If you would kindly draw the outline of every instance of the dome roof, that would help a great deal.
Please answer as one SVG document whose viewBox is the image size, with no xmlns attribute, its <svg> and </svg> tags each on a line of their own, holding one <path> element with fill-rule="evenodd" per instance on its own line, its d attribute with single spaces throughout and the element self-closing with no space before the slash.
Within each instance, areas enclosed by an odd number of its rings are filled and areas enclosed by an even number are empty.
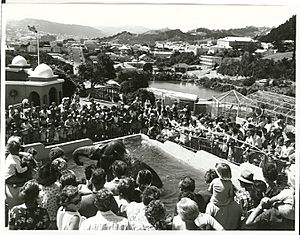
<svg viewBox="0 0 300 235">
<path fill-rule="evenodd" d="M 30 77 L 43 78 L 53 78 L 58 76 L 56 75 L 54 75 L 52 69 L 47 65 L 45 64 L 41 64 L 37 66 L 33 72 L 32 72 Z"/>
<path fill-rule="evenodd" d="M 30 64 L 27 64 L 27 62 L 25 58 L 19 55 L 15 57 L 14 57 L 11 64 L 12 66 L 16 66 L 20 67 L 24 66 L 28 66 Z"/>
</svg>

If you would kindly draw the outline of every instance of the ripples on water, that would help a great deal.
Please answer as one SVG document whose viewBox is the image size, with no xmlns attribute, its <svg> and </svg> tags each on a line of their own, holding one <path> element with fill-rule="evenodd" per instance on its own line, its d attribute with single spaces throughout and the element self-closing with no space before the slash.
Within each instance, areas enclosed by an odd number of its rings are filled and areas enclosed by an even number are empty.
<svg viewBox="0 0 300 235">
<path fill-rule="evenodd" d="M 162 189 L 161 188 L 162 193 L 161 198 L 165 205 L 168 213 L 173 213 L 178 197 L 179 193 L 178 184 L 179 180 L 185 176 L 189 176 L 195 179 L 196 185 L 196 191 L 202 190 L 208 187 L 207 186 L 204 181 L 204 172 L 197 170 L 190 166 L 172 157 L 168 156 L 161 151 L 157 147 L 149 145 L 149 142 L 145 141 L 138 141 L 125 141 L 126 146 L 130 152 L 131 156 L 141 159 L 143 161 L 153 168 L 159 175 L 164 185 Z M 82 157 L 82 161 L 84 161 L 84 166 L 77 166 L 72 159 L 68 161 L 69 169 L 72 169 L 77 175 L 78 179 L 85 178 L 84 171 L 84 167 L 95 162 L 87 158 Z"/>
</svg>

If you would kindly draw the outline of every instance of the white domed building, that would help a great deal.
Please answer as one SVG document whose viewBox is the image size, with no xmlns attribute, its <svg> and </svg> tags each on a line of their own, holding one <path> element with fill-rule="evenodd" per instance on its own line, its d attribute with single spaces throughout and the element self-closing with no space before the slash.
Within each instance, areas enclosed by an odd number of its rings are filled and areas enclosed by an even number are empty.
<svg viewBox="0 0 300 235">
<path fill-rule="evenodd" d="M 27 62 L 25 58 L 21 56 L 16 56 L 8 66 L 6 69 L 6 106 L 21 103 L 23 99 L 27 98 L 31 104 L 32 101 L 35 107 L 44 104 L 48 105 L 53 102 L 60 103 L 63 96 L 62 86 L 63 86 L 64 79 L 59 79 L 57 75 L 54 75 L 52 69 L 48 65 L 44 64 L 40 64 L 33 70 Z"/>
</svg>

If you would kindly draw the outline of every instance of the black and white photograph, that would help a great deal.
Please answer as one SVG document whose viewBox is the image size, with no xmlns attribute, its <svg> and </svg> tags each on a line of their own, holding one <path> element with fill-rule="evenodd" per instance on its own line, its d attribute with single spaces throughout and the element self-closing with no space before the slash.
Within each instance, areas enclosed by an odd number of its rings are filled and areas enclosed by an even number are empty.
<svg viewBox="0 0 300 235">
<path fill-rule="evenodd" d="M 215 5 L 175 3 L 164 4 L 152 3 L 108 3 L 22 4 L 2 4 L 1 93 L 1 152 L 3 156 L 1 160 L 1 217 L 2 231 L 10 233 L 14 230 L 59 230 L 151 231 L 198 230 L 275 232 L 295 234 L 299 231 L 299 152 L 296 148 L 298 140 L 296 128 L 296 80 L 296 38 L 299 7 L 288 5 Z"/>
</svg>

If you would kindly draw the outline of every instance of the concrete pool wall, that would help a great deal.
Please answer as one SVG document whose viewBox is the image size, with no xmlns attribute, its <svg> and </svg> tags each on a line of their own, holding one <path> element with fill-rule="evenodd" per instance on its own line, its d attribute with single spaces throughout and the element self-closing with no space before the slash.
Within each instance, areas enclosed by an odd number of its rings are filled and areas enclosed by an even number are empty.
<svg viewBox="0 0 300 235">
<path fill-rule="evenodd" d="M 237 188 L 241 188 L 238 181 L 240 174 L 243 169 L 247 169 L 254 173 L 254 179 L 258 179 L 263 180 L 262 170 L 261 168 L 248 163 L 244 163 L 239 166 L 236 165 L 207 152 L 202 150 L 195 152 L 189 150 L 175 143 L 168 141 L 162 143 L 158 141 L 151 139 L 147 136 L 143 134 L 135 134 L 114 139 L 122 139 L 126 145 L 126 141 L 143 141 L 159 149 L 159 151 L 163 152 L 185 163 L 198 170 L 205 171 L 209 169 L 214 168 L 216 163 L 222 162 L 226 163 L 231 166 L 232 174 L 232 180 L 234 184 Z M 45 146 L 41 143 L 37 143 L 31 144 L 25 146 L 25 150 L 30 147 L 34 147 L 38 152 L 38 161 L 47 161 L 50 149 L 54 147 L 60 147 L 64 150 L 66 154 L 72 153 L 76 148 L 89 145 L 104 144 L 111 141 L 113 139 L 93 143 L 90 139 L 86 138 L 86 139 L 77 140 L 55 145 Z"/>
</svg>

